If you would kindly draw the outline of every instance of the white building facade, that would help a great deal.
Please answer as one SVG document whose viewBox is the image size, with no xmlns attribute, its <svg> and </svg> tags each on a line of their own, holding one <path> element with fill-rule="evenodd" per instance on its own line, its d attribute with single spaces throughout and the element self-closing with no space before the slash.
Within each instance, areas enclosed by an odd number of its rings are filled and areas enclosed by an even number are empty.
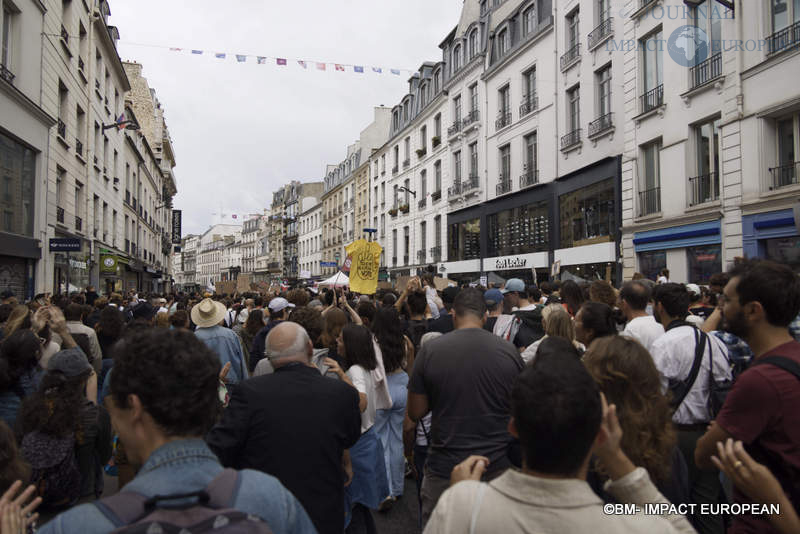
<svg viewBox="0 0 800 534">
<path fill-rule="evenodd" d="M 322 259 L 322 203 L 313 198 L 308 198 L 311 202 L 305 206 L 306 210 L 299 217 L 299 228 L 298 257 L 300 273 L 300 278 L 313 278 L 321 276 L 322 270 L 320 263 Z"/>
</svg>

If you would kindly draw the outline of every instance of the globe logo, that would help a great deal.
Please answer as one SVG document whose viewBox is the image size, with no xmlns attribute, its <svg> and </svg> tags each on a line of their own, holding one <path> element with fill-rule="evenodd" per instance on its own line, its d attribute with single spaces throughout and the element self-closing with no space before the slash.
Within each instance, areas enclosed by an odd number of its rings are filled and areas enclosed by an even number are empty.
<svg viewBox="0 0 800 534">
<path fill-rule="evenodd" d="M 707 59 L 709 55 L 709 39 L 707 33 L 702 29 L 693 25 L 685 25 L 673 31 L 668 40 L 668 52 L 673 61 L 679 65 L 685 67 L 693 67 Z"/>
</svg>

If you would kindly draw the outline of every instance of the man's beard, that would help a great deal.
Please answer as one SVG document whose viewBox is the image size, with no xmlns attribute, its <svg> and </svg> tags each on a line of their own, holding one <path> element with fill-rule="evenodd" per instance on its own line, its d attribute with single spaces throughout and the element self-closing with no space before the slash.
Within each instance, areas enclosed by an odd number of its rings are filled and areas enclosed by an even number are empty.
<svg viewBox="0 0 800 534">
<path fill-rule="evenodd" d="M 724 315 L 722 328 L 723 330 L 733 334 L 742 339 L 747 339 L 749 331 L 746 321 L 742 312 L 740 311 L 735 315 L 730 317 Z"/>
</svg>

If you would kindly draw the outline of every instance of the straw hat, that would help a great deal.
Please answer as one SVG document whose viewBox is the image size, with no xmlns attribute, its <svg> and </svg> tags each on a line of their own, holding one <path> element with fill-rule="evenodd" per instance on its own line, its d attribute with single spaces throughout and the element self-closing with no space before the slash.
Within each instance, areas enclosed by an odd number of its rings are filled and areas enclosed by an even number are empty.
<svg viewBox="0 0 800 534">
<path fill-rule="evenodd" d="M 226 313 L 226 309 L 224 305 L 209 298 L 204 298 L 201 302 L 193 307 L 191 311 L 191 318 L 193 323 L 200 328 L 205 328 L 218 325 L 223 319 Z"/>
</svg>

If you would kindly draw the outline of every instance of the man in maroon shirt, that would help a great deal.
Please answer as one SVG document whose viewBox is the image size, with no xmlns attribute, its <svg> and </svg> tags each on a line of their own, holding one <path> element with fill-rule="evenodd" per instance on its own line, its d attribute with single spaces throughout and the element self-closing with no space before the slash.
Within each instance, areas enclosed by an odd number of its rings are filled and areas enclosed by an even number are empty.
<svg viewBox="0 0 800 534">
<path fill-rule="evenodd" d="M 770 363 L 763 362 L 764 358 L 779 356 L 800 364 L 800 345 L 789 333 L 788 326 L 800 311 L 800 278 L 788 266 L 765 260 L 746 260 L 733 266 L 730 282 L 724 288 L 722 306 L 724 329 L 746 340 L 756 357 L 750 368 L 738 377 L 719 414 L 706 433 L 697 443 L 694 460 L 699 468 L 713 468 L 710 457 L 717 454 L 717 443 L 732 438 L 743 442 L 748 453 L 757 461 L 765 465 L 777 478 L 796 510 L 800 507 L 800 379 L 788 371 Z M 732 533 L 776 532 L 766 516 L 742 515 L 733 518 Z M 734 496 L 737 503 L 750 503 L 749 499 L 736 489 Z"/>
</svg>

